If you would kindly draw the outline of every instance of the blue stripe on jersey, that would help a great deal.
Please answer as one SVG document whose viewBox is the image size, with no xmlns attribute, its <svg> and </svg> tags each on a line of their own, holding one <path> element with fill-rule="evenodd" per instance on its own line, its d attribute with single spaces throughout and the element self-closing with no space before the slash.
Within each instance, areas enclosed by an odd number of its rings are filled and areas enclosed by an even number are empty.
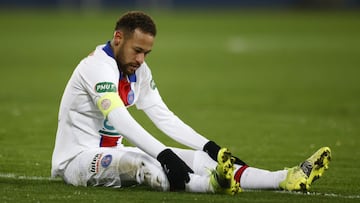
<svg viewBox="0 0 360 203">
<path fill-rule="evenodd" d="M 103 49 L 107 55 L 115 59 L 114 54 L 111 48 L 110 41 L 108 41 L 106 45 L 106 46 L 103 47 Z"/>
<path fill-rule="evenodd" d="M 136 74 L 131 74 L 133 75 L 128 75 L 129 82 L 136 82 L 137 81 Z M 120 73 L 119 79 L 120 81 L 123 77 L 123 73 L 121 71 Z"/>
<path fill-rule="evenodd" d="M 131 74 L 133 75 L 129 75 L 128 78 L 130 82 L 136 82 L 136 74 Z"/>
</svg>

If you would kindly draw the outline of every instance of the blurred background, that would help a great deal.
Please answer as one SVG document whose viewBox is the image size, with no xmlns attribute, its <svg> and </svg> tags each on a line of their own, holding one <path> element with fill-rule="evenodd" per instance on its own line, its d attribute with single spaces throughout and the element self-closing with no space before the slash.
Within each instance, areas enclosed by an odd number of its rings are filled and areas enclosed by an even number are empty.
<svg viewBox="0 0 360 203">
<path fill-rule="evenodd" d="M 0 0 L 1 7 L 9 7 L 16 8 L 20 7 L 25 8 L 36 8 L 40 7 L 45 8 L 60 8 L 83 9 L 99 9 L 119 7 L 134 8 L 176 9 L 177 8 L 209 8 L 260 8 L 258 7 L 267 8 L 311 8 L 322 9 L 327 8 L 346 9 L 359 7 L 360 1 L 356 0 L 273 0 L 269 1 L 265 0 L 220 0 L 222 1 L 214 0 L 199 0 L 195 1 L 191 0 Z"/>
</svg>

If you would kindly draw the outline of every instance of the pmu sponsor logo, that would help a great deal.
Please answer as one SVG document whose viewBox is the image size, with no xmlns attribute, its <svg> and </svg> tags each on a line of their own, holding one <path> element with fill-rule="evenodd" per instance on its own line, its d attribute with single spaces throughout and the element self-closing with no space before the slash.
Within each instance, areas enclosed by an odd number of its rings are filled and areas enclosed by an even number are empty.
<svg viewBox="0 0 360 203">
<path fill-rule="evenodd" d="M 95 91 L 99 93 L 108 92 L 116 92 L 116 85 L 114 83 L 110 82 L 99 82 L 101 83 L 97 83 L 95 87 Z"/>
</svg>

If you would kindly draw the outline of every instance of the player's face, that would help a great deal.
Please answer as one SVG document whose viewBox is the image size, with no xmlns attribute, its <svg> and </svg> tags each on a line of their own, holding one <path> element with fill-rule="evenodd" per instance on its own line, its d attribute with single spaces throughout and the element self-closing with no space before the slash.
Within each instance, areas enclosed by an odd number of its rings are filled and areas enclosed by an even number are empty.
<svg viewBox="0 0 360 203">
<path fill-rule="evenodd" d="M 126 37 L 122 39 L 118 48 L 117 53 L 118 53 L 116 57 L 117 62 L 120 67 L 121 71 L 127 75 L 134 74 L 135 72 L 141 65 L 144 62 L 145 58 L 152 48 L 154 40 L 153 36 L 149 34 L 141 32 L 139 29 L 136 29 L 132 35 L 126 38 Z"/>
</svg>

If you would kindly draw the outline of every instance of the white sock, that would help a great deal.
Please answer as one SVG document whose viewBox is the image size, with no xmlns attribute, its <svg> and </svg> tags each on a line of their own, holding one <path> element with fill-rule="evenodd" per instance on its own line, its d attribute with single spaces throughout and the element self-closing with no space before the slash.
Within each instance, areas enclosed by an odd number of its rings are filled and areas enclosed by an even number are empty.
<svg viewBox="0 0 360 203">
<path fill-rule="evenodd" d="M 173 148 L 173 151 L 180 156 L 183 161 L 189 166 L 193 169 L 194 173 L 190 174 L 190 182 L 186 184 L 185 190 L 189 192 L 202 193 L 213 193 L 214 190 L 210 182 L 210 170 L 214 170 L 218 162 L 213 161 L 208 155 L 208 154 L 202 151 L 198 150 L 190 150 L 175 148 Z"/>
<path fill-rule="evenodd" d="M 251 167 L 247 167 L 241 176 L 240 181 L 240 185 L 242 189 L 279 189 L 279 183 L 285 179 L 287 175 L 288 170 L 270 171 Z"/>
<path fill-rule="evenodd" d="M 214 191 L 214 190 L 210 183 L 210 176 L 202 176 L 194 174 L 190 174 L 190 179 L 189 183 L 186 184 L 186 186 L 185 190 L 189 192 L 200 193 L 213 193 Z"/>
<path fill-rule="evenodd" d="M 218 163 L 211 159 L 209 155 L 203 151 L 197 150 L 191 150 L 175 148 L 171 148 L 176 154 L 180 156 L 180 157 L 188 166 L 192 168 L 195 174 L 203 176 L 204 174 L 205 176 L 209 175 L 209 170 L 214 170 L 217 164 Z"/>
</svg>

